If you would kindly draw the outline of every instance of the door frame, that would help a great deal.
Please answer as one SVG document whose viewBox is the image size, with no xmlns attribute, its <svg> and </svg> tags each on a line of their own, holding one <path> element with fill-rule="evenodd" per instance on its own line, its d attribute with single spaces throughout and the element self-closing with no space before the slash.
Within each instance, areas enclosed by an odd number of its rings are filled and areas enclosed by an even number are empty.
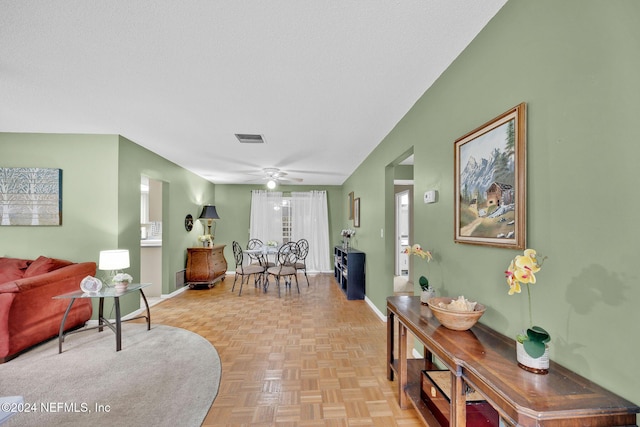
<svg viewBox="0 0 640 427">
<path fill-rule="evenodd" d="M 401 242 L 400 227 L 401 205 L 400 200 L 406 193 L 407 199 L 407 210 L 406 214 L 407 228 L 407 244 L 411 243 L 412 229 L 412 190 L 411 186 L 400 186 L 396 191 L 394 196 L 395 206 L 395 241 L 394 245 L 395 251 L 395 257 L 394 274 L 399 277 L 402 273 L 400 263 L 401 250 L 403 245 Z M 411 275 L 411 260 L 409 256 L 407 268 L 407 278 L 410 279 Z"/>
</svg>

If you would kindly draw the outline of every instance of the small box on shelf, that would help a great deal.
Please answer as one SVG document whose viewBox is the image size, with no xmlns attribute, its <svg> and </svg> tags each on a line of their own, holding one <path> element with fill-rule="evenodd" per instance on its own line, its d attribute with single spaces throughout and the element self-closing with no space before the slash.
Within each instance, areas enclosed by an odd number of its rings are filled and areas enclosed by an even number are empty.
<svg viewBox="0 0 640 427">
<path fill-rule="evenodd" d="M 421 398 L 441 425 L 441 426 L 450 426 L 450 406 L 451 372 L 448 370 L 426 371 L 422 371 L 421 382 Z M 470 427 L 482 426 L 485 427 L 498 427 L 500 424 L 499 414 L 491 405 L 484 400 L 483 396 L 469 388 L 466 393 L 466 425 Z"/>
</svg>

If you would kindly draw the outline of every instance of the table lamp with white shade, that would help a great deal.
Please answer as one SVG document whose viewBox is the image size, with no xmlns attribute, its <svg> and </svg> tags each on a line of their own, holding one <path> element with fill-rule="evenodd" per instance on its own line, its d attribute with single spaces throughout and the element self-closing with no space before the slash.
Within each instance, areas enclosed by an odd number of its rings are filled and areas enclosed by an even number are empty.
<svg viewBox="0 0 640 427">
<path fill-rule="evenodd" d="M 128 250 L 120 249 L 108 250 L 100 251 L 99 257 L 98 270 L 109 271 L 108 282 L 111 282 L 112 280 L 117 274 L 122 273 L 122 270 L 130 267 L 129 252 Z"/>
</svg>

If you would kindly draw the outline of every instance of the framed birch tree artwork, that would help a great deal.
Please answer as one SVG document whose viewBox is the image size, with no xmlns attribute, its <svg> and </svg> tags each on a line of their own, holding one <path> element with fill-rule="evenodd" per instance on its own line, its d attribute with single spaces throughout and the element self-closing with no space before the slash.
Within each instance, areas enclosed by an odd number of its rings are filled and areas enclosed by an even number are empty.
<svg viewBox="0 0 640 427">
<path fill-rule="evenodd" d="M 62 170 L 50 168 L 8 168 L 0 167 L 0 226 L 58 226 L 62 224 Z"/>
</svg>

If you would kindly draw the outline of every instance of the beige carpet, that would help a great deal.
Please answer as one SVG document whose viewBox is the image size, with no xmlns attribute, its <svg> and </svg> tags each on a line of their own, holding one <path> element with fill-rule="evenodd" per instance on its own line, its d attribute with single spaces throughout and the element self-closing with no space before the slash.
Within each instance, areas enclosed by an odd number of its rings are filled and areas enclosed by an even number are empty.
<svg viewBox="0 0 640 427">
<path fill-rule="evenodd" d="M 63 345 L 63 354 L 58 354 L 58 339 L 47 342 L 0 366 L 0 396 L 23 396 L 26 407 L 12 418 L 2 427 L 27 426 L 195 426 L 201 425 L 217 394 L 221 375 L 221 363 L 216 349 L 206 340 L 197 334 L 178 328 L 154 324 L 149 332 L 144 324 L 123 324 L 122 351 L 115 352 L 115 335 L 108 329 L 100 333 L 94 330 L 68 336 Z"/>
</svg>

